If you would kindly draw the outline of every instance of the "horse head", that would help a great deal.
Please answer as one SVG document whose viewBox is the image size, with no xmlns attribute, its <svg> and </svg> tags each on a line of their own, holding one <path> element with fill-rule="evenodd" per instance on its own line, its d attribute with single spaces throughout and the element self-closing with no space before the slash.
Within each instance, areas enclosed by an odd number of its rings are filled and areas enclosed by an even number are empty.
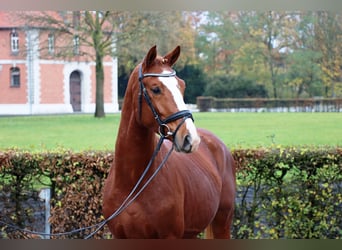
<svg viewBox="0 0 342 250">
<path fill-rule="evenodd" d="M 183 99 L 185 88 L 185 82 L 177 76 L 172 67 L 177 60 L 180 54 L 180 46 L 178 46 L 172 51 L 162 57 L 157 55 L 156 45 L 149 50 L 142 63 L 138 66 L 137 70 L 140 87 L 139 116 L 139 121 L 143 126 L 151 128 L 157 133 L 174 142 L 175 151 L 189 153 L 194 151 L 199 147 L 200 139 L 194 124 L 191 112 L 187 109 Z"/>
</svg>

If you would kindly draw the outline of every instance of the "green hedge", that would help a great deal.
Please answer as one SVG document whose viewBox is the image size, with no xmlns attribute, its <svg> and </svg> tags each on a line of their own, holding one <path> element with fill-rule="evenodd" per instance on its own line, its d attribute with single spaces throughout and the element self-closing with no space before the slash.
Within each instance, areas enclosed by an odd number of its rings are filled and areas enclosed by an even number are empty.
<svg viewBox="0 0 342 250">
<path fill-rule="evenodd" d="M 236 149 L 232 151 L 238 167 L 237 180 L 238 185 L 234 223 L 232 230 L 232 237 L 240 238 L 342 238 L 342 148 L 286 148 L 278 147 L 266 149 Z M 51 187 L 52 194 L 50 223 L 53 233 L 64 232 L 79 228 L 93 225 L 103 219 L 101 212 L 102 188 L 113 157 L 112 152 L 89 152 L 75 153 L 67 151 L 34 154 L 17 150 L 11 150 L 0 153 L 0 216 L 1 220 L 29 229 L 35 229 L 34 222 L 33 210 L 27 203 L 28 199 L 37 200 L 37 192 L 31 192 L 45 186 Z M 16 231 L 5 225 L 0 224 L 0 238 L 24 238 L 33 236 Z M 82 238 L 92 230 L 86 231 L 57 238 Z M 96 234 L 94 238 L 110 238 L 107 227 Z"/>
<path fill-rule="evenodd" d="M 239 165 L 238 178 L 239 193 L 238 194 L 239 200 L 236 204 L 235 220 L 233 233 L 236 238 L 336 238 L 342 238 L 342 148 L 321 149 L 295 148 L 274 148 L 276 149 L 252 150 L 237 150 L 233 153 Z M 249 193 L 253 200 L 245 199 Z"/>
</svg>

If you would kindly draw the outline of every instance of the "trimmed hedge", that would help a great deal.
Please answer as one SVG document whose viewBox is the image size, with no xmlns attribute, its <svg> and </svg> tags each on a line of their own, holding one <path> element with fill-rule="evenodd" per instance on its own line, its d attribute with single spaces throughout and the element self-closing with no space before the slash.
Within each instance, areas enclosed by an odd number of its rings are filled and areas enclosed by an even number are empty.
<svg viewBox="0 0 342 250">
<path fill-rule="evenodd" d="M 232 238 L 342 238 L 342 148 L 307 148 L 278 147 L 266 149 L 236 149 L 232 151 L 238 167 L 237 180 L 238 185 L 234 223 L 232 230 Z M 28 204 L 30 200 L 38 200 L 37 192 L 31 192 L 43 186 L 50 186 L 52 194 L 51 206 L 51 233 L 65 232 L 99 223 L 103 218 L 101 211 L 103 184 L 114 155 L 109 152 L 89 152 L 75 153 L 67 151 L 34 154 L 17 150 L 10 150 L 5 152 L 0 152 L 0 215 L 1 221 L 15 224 L 23 228 L 36 230 L 34 223 L 34 211 Z M 29 238 L 33 236 L 16 231 L 6 225 L 0 224 L 0 238 Z M 82 238 L 90 233 L 93 229 L 83 232 L 51 238 Z M 95 234 L 94 238 L 111 238 L 110 233 L 106 227 Z"/>
<path fill-rule="evenodd" d="M 239 165 L 237 174 L 238 188 L 233 235 L 237 238 L 303 238 L 307 239 L 316 238 L 342 238 L 342 148 L 321 149 L 295 148 L 279 148 L 274 149 L 252 150 L 234 150 L 234 156 Z M 247 199 L 248 194 L 253 199 Z"/>
<path fill-rule="evenodd" d="M 310 98 L 286 99 L 258 98 L 217 98 L 210 96 L 198 96 L 197 99 L 197 104 L 199 111 L 204 112 L 213 110 L 228 110 L 241 111 L 245 110 L 254 111 L 274 111 L 279 109 L 287 112 L 291 111 L 300 112 L 342 112 L 342 99 L 332 98 L 324 98 L 320 99 Z"/>
<path fill-rule="evenodd" d="M 33 218 L 32 208 L 27 205 L 27 199 L 26 190 L 32 190 L 40 186 L 47 186 L 51 187 L 51 215 L 50 219 L 51 227 L 51 233 L 58 233 L 72 231 L 72 230 L 93 225 L 103 220 L 101 209 L 102 199 L 102 189 L 107 172 L 113 159 L 113 155 L 108 152 L 89 152 L 75 153 L 67 151 L 59 152 L 52 152 L 37 154 L 31 154 L 26 152 L 14 151 L 0 152 L 0 183 L 1 193 L 10 198 L 5 200 L 0 198 L 0 202 L 16 204 L 15 206 L 6 206 L 9 208 L 0 212 L 1 218 L 5 218 L 5 221 L 22 227 L 25 225 L 29 230 L 35 230 L 34 221 L 27 221 L 27 223 L 22 223 L 28 218 Z M 17 232 L 12 232 L 11 228 L 3 226 L 1 231 L 3 231 L 2 236 L 12 238 L 31 237 Z M 93 230 L 87 230 L 69 235 L 51 238 L 83 238 Z M 94 238 L 106 238 L 109 234 L 109 230 L 103 230 L 96 234 Z M 35 193 L 35 197 L 39 196 Z"/>
</svg>

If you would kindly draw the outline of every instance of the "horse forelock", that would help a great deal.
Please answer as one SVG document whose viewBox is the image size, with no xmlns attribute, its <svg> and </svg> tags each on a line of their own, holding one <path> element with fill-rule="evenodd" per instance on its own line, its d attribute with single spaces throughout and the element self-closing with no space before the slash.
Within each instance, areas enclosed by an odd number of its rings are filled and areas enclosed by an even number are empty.
<svg viewBox="0 0 342 250">
<path fill-rule="evenodd" d="M 148 67 L 149 68 L 143 68 L 144 73 L 148 73 L 151 72 L 156 73 L 160 73 L 164 70 L 166 69 L 171 70 L 171 68 L 168 64 L 168 59 L 163 57 L 159 55 L 157 55 L 153 62 L 150 63 Z"/>
</svg>

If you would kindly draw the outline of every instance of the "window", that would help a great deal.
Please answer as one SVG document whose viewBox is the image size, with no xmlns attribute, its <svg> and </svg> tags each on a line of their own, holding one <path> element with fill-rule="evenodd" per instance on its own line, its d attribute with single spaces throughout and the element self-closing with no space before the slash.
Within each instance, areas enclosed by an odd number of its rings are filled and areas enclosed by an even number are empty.
<svg viewBox="0 0 342 250">
<path fill-rule="evenodd" d="M 10 70 L 10 86 L 13 87 L 20 87 L 20 69 L 17 67 L 11 67 Z"/>
<path fill-rule="evenodd" d="M 15 54 L 17 54 L 19 51 L 19 38 L 18 34 L 14 28 L 10 34 L 11 44 L 11 52 Z"/>
<path fill-rule="evenodd" d="M 48 39 L 48 53 L 50 54 L 54 54 L 54 50 L 55 44 L 54 34 L 50 33 L 49 32 Z"/>
<path fill-rule="evenodd" d="M 75 29 L 78 29 L 80 25 L 80 11 L 73 11 L 72 13 L 73 25 Z"/>
<path fill-rule="evenodd" d="M 73 40 L 74 44 L 74 55 L 79 55 L 79 36 L 77 35 L 75 35 Z"/>
</svg>

